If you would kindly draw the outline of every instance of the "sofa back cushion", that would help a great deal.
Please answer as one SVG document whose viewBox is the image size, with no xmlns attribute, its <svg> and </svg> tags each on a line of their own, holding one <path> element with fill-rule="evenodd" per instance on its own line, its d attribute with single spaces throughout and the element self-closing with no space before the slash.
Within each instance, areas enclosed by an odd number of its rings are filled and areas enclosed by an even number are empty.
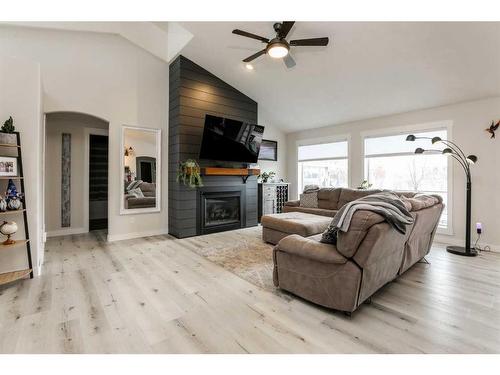
<svg viewBox="0 0 500 375">
<path fill-rule="evenodd" d="M 318 192 L 318 208 L 322 209 L 337 210 L 338 208 L 338 203 L 339 197 L 341 193 L 342 188 L 321 188 Z"/>
<path fill-rule="evenodd" d="M 367 190 L 352 189 L 346 188 L 342 188 L 340 194 L 338 201 L 338 209 L 339 209 L 347 203 L 348 203 L 355 200 L 372 194 L 381 192 L 382 190 L 375 189 Z"/>
</svg>

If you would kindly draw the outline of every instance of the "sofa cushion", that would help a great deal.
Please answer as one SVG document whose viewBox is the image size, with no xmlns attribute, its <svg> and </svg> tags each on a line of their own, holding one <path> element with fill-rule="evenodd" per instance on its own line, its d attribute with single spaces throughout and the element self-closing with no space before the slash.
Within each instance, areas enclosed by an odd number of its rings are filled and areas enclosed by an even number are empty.
<svg viewBox="0 0 500 375">
<path fill-rule="evenodd" d="M 374 189 L 370 190 L 350 189 L 346 188 L 342 188 L 340 194 L 340 196 L 338 200 L 338 209 L 339 209 L 347 203 L 348 203 L 355 200 L 372 194 L 381 192 L 383 190 Z"/>
<path fill-rule="evenodd" d="M 318 208 L 318 191 L 313 191 L 315 192 L 311 192 L 300 194 L 300 207 L 311 208 Z"/>
<path fill-rule="evenodd" d="M 327 263 L 345 264 L 348 260 L 337 251 L 334 245 L 321 243 L 315 237 L 305 238 L 295 234 L 284 237 L 277 245 L 278 250 L 320 262 Z"/>
<path fill-rule="evenodd" d="M 325 216 L 333 218 L 338 211 L 337 210 L 333 210 L 317 208 L 295 207 L 297 206 L 286 206 L 286 204 L 283 208 L 283 212 L 300 212 L 318 215 Z"/>
<path fill-rule="evenodd" d="M 321 188 L 318 193 L 318 208 L 324 209 L 335 210 L 339 209 L 338 203 L 339 197 L 341 193 L 342 188 Z"/>
<path fill-rule="evenodd" d="M 286 213 L 266 215 L 262 217 L 261 222 L 262 226 L 268 228 L 283 232 L 285 233 L 296 234 L 306 237 L 323 232 L 328 226 L 331 221 L 330 217 L 321 216 L 317 215 L 299 212 L 288 212 Z"/>
</svg>

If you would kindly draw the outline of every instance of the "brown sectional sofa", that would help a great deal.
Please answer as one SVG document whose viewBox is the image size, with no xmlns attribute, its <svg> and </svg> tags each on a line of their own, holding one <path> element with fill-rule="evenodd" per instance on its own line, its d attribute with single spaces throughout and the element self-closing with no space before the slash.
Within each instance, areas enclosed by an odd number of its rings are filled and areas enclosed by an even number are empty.
<svg viewBox="0 0 500 375">
<path fill-rule="evenodd" d="M 414 218 L 414 223 L 408 227 L 405 236 L 395 230 L 378 214 L 368 211 L 357 211 L 354 215 L 348 232 L 339 232 L 336 245 L 320 243 L 322 217 L 330 219 L 343 204 L 359 198 L 379 191 L 377 190 L 321 189 L 318 194 L 318 208 L 301 208 L 297 201 L 288 202 L 285 206 L 284 213 L 262 218 L 264 240 L 276 244 L 273 254 L 274 266 L 274 285 L 320 305 L 346 312 L 352 312 L 381 287 L 394 279 L 428 254 L 444 206 L 438 195 L 439 204 L 413 200 L 414 193 L 399 193 L 410 199 L 405 202 Z M 295 225 L 286 225 L 286 215 L 294 214 Z M 312 216 L 301 221 L 301 215 L 317 216 L 317 222 Z M 289 234 L 298 226 L 301 232 L 294 234 Z M 308 229 L 299 227 L 310 225 Z"/>
</svg>

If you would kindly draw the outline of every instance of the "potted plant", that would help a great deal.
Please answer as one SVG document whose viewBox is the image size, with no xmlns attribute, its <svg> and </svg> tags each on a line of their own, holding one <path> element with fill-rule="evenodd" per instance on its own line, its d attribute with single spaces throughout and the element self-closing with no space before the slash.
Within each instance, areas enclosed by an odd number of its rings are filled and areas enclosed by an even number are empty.
<svg viewBox="0 0 500 375">
<path fill-rule="evenodd" d="M 9 116 L 9 119 L 6 120 L 3 125 L 0 129 L 0 144 L 16 144 L 17 142 L 16 134 L 14 133 L 15 129 L 14 122 L 12 116 Z"/>
<path fill-rule="evenodd" d="M 271 171 L 269 172 L 264 172 L 258 176 L 261 180 L 262 183 L 267 183 L 269 179 L 272 179 L 276 174 L 275 172 Z"/>
<path fill-rule="evenodd" d="M 177 182 L 181 182 L 185 185 L 191 188 L 194 188 L 203 186 L 202 179 L 200 173 L 200 168 L 198 164 L 195 160 L 191 159 L 187 159 L 186 161 L 179 163 L 177 174 Z"/>
<path fill-rule="evenodd" d="M 359 185 L 357 189 L 362 190 L 366 190 L 372 187 L 372 184 L 367 181 L 368 180 L 363 180 L 360 185 Z"/>
</svg>

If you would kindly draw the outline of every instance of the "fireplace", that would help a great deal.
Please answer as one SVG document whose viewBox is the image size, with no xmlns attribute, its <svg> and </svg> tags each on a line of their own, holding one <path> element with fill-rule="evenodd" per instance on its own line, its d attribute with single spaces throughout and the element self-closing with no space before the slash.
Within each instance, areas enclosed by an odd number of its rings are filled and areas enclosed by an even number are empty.
<svg viewBox="0 0 500 375">
<path fill-rule="evenodd" d="M 199 188 L 198 211 L 198 221 L 197 230 L 198 234 L 204 234 L 236 229 L 244 227 L 245 205 L 245 196 L 240 186 L 232 187 L 225 187 L 207 187 Z"/>
</svg>

